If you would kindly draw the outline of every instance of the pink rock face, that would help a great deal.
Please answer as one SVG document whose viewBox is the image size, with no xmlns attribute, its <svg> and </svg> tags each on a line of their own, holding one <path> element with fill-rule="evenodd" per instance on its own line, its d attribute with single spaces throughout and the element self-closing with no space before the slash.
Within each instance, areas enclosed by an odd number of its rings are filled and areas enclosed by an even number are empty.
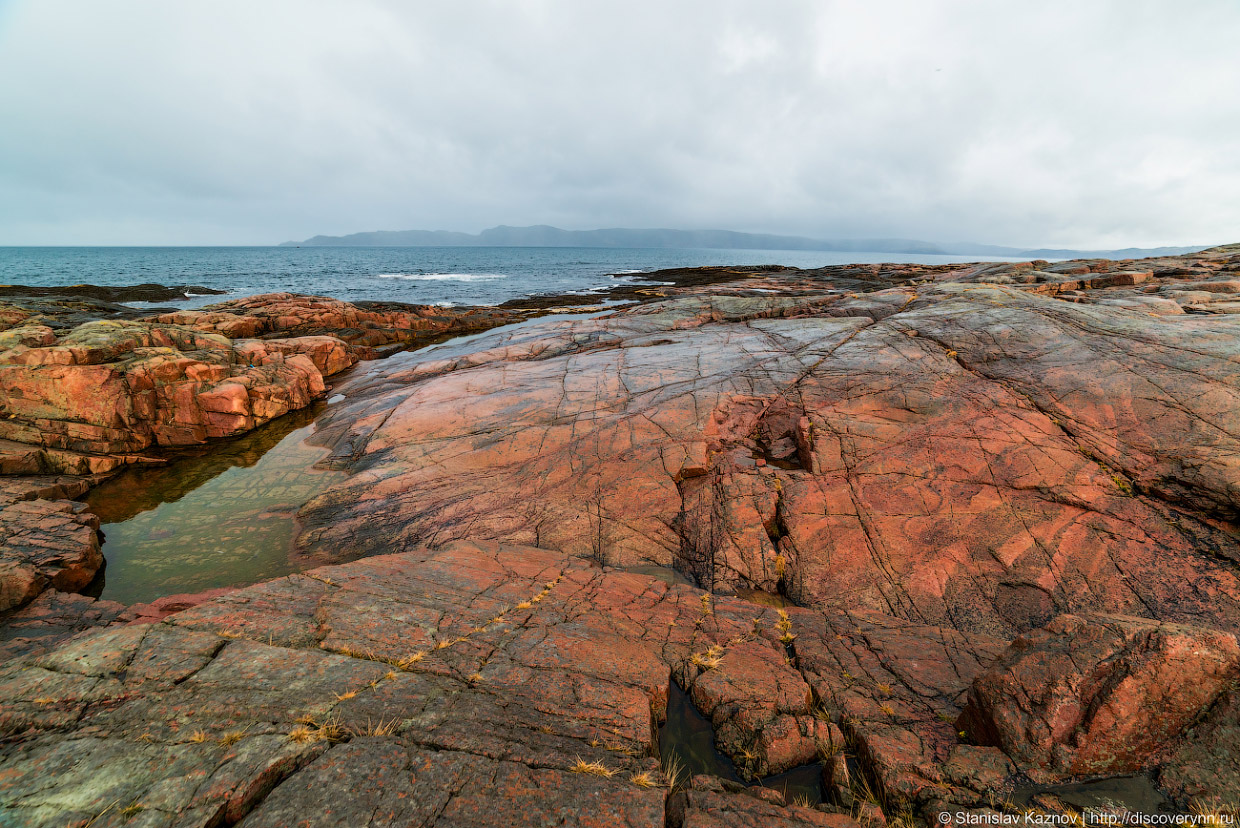
<svg viewBox="0 0 1240 828">
<path fill-rule="evenodd" d="M 428 361 L 397 360 L 376 368 L 321 425 L 321 435 L 337 441 L 335 463 L 359 471 L 304 507 L 302 548 L 314 560 L 344 560 L 412 543 L 484 538 L 539 545 L 617 565 L 671 564 L 718 591 L 753 588 L 786 593 L 814 607 L 868 608 L 914 621 L 1006 638 L 1039 626 L 1061 611 L 1093 609 L 1240 628 L 1240 585 L 1231 537 L 1190 514 L 1173 515 L 1160 499 L 1132 496 L 1146 479 L 1220 514 L 1240 482 L 1227 457 L 1234 440 L 1224 429 L 1240 406 L 1234 386 L 1211 378 L 1234 370 L 1232 325 L 1193 319 L 1176 322 L 1034 295 L 1011 287 L 946 285 L 882 291 L 861 297 L 691 297 L 579 323 L 552 323 L 476 341 L 469 353 Z M 1141 364 L 1126 372 L 1108 364 L 1104 387 L 1093 390 L 1087 381 L 1103 347 Z"/>
<path fill-rule="evenodd" d="M 818 761 L 831 799 L 867 824 L 999 807 L 1017 784 L 1143 770 L 1182 806 L 1239 794 L 1240 716 L 1235 694 L 1240 598 L 1235 520 L 1240 514 L 1240 383 L 1234 283 L 1240 247 L 1169 259 L 938 266 L 886 265 L 753 272 L 732 283 L 664 291 L 667 299 L 584 321 L 546 321 L 389 359 L 352 381 L 318 426 L 332 466 L 352 473 L 300 511 L 303 561 L 350 562 L 222 595 L 155 622 L 95 631 L 0 668 L 0 725 L 24 737 L 0 746 L 0 801 L 24 817 L 87 821 L 110 802 L 160 797 L 160 818 L 275 826 L 329 811 L 346 823 L 523 825 L 548 813 L 637 825 L 852 825 L 850 816 L 801 809 L 771 791 L 738 791 L 699 777 L 674 797 L 631 780 L 655 769 L 653 737 L 672 679 L 713 723 L 716 747 L 753 776 Z M 4 421 L 17 433 L 105 441 L 127 436 L 112 420 L 135 416 L 168 443 L 227 432 L 289 405 L 292 384 L 262 373 L 288 369 L 320 377 L 343 353 L 333 342 L 301 341 L 314 325 L 355 325 L 346 353 L 397 340 L 428 316 L 367 318 L 314 298 L 272 295 L 177 320 L 195 331 L 79 336 L 51 347 L 14 345 L 0 363 L 18 369 L 120 371 L 130 400 L 88 422 L 22 416 Z M 617 569 L 672 565 L 708 590 Z M 344 727 L 347 744 L 296 728 Z M 13 465 L 43 463 L 50 446 L 39 456 L 6 449 Z M 615 776 L 582 770 L 597 761 Z"/>
<path fill-rule="evenodd" d="M 446 310 L 410 306 L 403 310 L 369 311 L 339 300 L 272 293 L 226 303 L 207 310 L 164 314 L 147 321 L 97 321 L 80 325 L 61 338 L 23 312 L 0 318 L 0 439 L 71 453 L 0 461 L 20 471 L 99 472 L 99 461 L 82 457 L 132 454 L 153 446 L 182 446 L 240 433 L 305 405 L 325 391 L 323 379 L 375 354 L 373 348 L 396 343 L 411 344 L 450 332 L 479 330 L 512 321 L 521 315 L 487 309 Z"/>
<path fill-rule="evenodd" d="M 974 680 L 961 723 L 975 739 L 1000 746 L 1033 774 L 1042 776 L 1122 774 L 1138 771 L 1167 748 L 1187 725 L 1201 716 L 1240 674 L 1240 646 L 1233 635 L 1214 630 L 1129 617 L 1062 615 L 1042 629 L 1016 639 L 1004 656 Z"/>
<path fill-rule="evenodd" d="M 82 504 L 63 500 L 21 499 L 0 498 L 0 613 L 25 605 L 49 587 L 68 593 L 80 590 L 90 583 L 103 563 L 98 536 L 98 518 L 84 511 Z"/>
<path fill-rule="evenodd" d="M 729 676 L 728 697 L 763 713 L 751 719 L 752 734 L 775 748 L 799 738 L 799 731 L 767 716 L 768 705 L 807 710 L 804 682 L 771 633 L 778 625 L 777 613 L 730 597 L 703 603 L 703 591 L 628 572 L 606 571 L 546 550 L 463 543 L 325 568 L 222 595 L 153 624 L 116 626 L 84 633 L 47 651 L 0 665 L 0 727 L 25 732 L 20 748 L 0 745 L 0 798 L 19 821 L 58 825 L 115 800 L 160 802 L 162 813 L 207 824 L 238 821 L 257 826 L 295 825 L 299 814 L 334 814 L 342 824 L 545 825 L 549 817 L 580 825 L 708 825 L 854 828 L 850 818 L 797 806 L 771 790 L 734 795 L 714 790 L 672 809 L 655 752 L 655 729 L 666 707 L 668 682 L 699 651 L 719 646 L 718 662 L 705 671 Z M 796 628 L 812 638 L 811 610 L 793 609 Z"/>
<path fill-rule="evenodd" d="M 197 593 L 190 593 L 167 595 L 148 603 L 131 605 L 124 610 L 119 620 L 131 623 L 155 623 L 169 616 L 200 605 L 235 591 L 232 587 L 224 587 L 205 590 Z"/>
<path fill-rule="evenodd" d="M 200 311 L 182 311 L 153 317 L 154 321 L 216 333 L 232 338 L 303 337 L 307 335 L 329 334 L 358 350 L 397 343 L 414 344 L 445 333 L 466 333 L 520 320 L 524 315 L 487 308 L 446 309 L 433 306 L 399 305 L 396 309 L 370 310 L 342 301 L 323 297 L 276 293 L 255 296 L 214 304 Z"/>
<path fill-rule="evenodd" d="M 304 407 L 324 392 L 323 372 L 343 369 L 356 360 L 343 342 L 325 336 L 233 344 L 223 337 L 174 326 L 139 322 L 83 324 L 52 346 L 11 349 L 0 357 L 0 438 L 89 455 L 134 453 L 150 447 L 187 445 L 241 433 L 290 411 Z M 58 459 L 43 457 L 44 464 Z"/>
</svg>

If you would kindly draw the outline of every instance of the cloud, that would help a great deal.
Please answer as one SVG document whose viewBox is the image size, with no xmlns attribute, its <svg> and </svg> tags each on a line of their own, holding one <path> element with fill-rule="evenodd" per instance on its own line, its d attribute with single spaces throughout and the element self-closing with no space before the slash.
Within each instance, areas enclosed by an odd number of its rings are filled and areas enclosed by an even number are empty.
<svg viewBox="0 0 1240 828">
<path fill-rule="evenodd" d="M 495 224 L 708 227 L 827 236 L 896 236 L 1038 245 L 1113 246 L 1232 241 L 1240 219 L 1240 63 L 1233 58 L 1240 8 L 1230 1 L 1002 4 L 973 0 L 753 4 L 739 0 L 575 3 L 570 0 L 440 3 L 291 0 L 194 2 L 11 0 L 0 9 L 0 243 L 267 243 L 321 233 L 410 228 L 476 230 Z"/>
</svg>

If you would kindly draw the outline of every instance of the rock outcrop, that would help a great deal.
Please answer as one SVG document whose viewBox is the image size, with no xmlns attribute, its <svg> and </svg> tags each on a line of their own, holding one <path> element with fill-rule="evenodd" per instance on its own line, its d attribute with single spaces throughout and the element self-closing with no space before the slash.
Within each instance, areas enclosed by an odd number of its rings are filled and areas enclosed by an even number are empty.
<svg viewBox="0 0 1240 828">
<path fill-rule="evenodd" d="M 39 310 L 16 309 L 0 321 L 0 441 L 39 447 L 37 451 L 8 445 L 0 455 L 0 467 L 9 473 L 89 473 L 107 471 L 149 447 L 190 445 L 247 431 L 284 413 L 304 407 L 325 390 L 323 379 L 375 354 L 375 346 L 413 343 L 436 336 L 483 329 L 522 318 L 522 314 L 482 309 L 456 311 L 412 306 L 404 310 L 373 311 L 326 298 L 271 294 L 226 302 L 202 311 L 174 312 L 143 320 L 95 320 L 59 332 Z"/>
<path fill-rule="evenodd" d="M 306 407 L 326 391 L 325 379 L 375 354 L 374 345 L 410 344 L 449 331 L 480 329 L 520 318 L 521 314 L 487 310 L 449 311 L 425 308 L 372 312 L 335 300 L 279 294 L 233 301 L 216 310 L 167 314 L 154 321 L 129 318 L 137 312 L 96 298 L 150 298 L 160 293 L 144 285 L 127 294 L 124 289 L 76 287 L 63 297 L 64 291 L 11 288 L 12 304 L 0 305 L 0 475 L 22 476 L 9 489 L 23 489 L 20 496 L 0 495 L 0 613 L 21 606 L 47 588 L 73 592 L 86 586 L 102 564 L 95 518 L 77 504 L 36 491 L 48 475 L 78 475 L 83 492 L 97 475 L 110 473 L 127 464 L 156 460 L 149 453 L 241 434 L 286 413 Z"/>
<path fill-rule="evenodd" d="M 271 344 L 254 341 L 240 343 L 175 325 L 101 321 L 82 325 L 50 345 L 12 347 L 0 355 L 0 439 L 92 455 L 113 455 L 140 452 L 148 447 L 188 445 L 243 432 L 308 403 L 324 392 L 323 374 L 315 359 L 326 368 L 347 360 L 341 343 L 314 336 L 308 341 L 290 339 Z M 87 461 L 89 471 L 107 470 Z"/>
<path fill-rule="evenodd" d="M 1233 538 L 1215 522 L 1235 513 L 1237 444 L 1229 413 L 1239 409 L 1232 326 L 1220 317 L 1151 317 L 1105 306 L 1066 302 L 1013 287 L 948 283 L 849 294 L 683 297 L 592 320 L 554 323 L 483 337 L 464 350 L 393 357 L 349 388 L 348 398 L 320 423 L 320 435 L 333 445 L 332 463 L 355 473 L 302 508 L 304 553 L 313 561 L 339 561 L 418 543 L 484 538 L 554 548 L 612 565 L 672 565 L 718 592 L 751 589 L 785 593 L 803 605 L 869 609 L 913 621 L 1008 639 L 1064 612 L 1096 609 L 1234 630 L 1240 622 L 1240 584 Z"/>
<path fill-rule="evenodd" d="M 155 623 L 115 627 L 85 633 L 47 653 L 0 666 L 0 727 L 11 737 L 0 746 L 0 811 L 8 821 L 33 827 L 94 820 L 94 826 L 219 824 L 245 819 L 246 826 L 394 824 L 451 825 L 544 825 L 550 817 L 569 825 L 664 826 L 668 784 L 656 758 L 654 739 L 673 672 L 686 670 L 725 673 L 741 684 L 766 682 L 765 670 L 788 688 L 801 681 L 800 709 L 808 711 L 812 700 L 795 667 L 785 662 L 777 612 L 735 599 L 712 600 L 703 591 L 646 576 L 609 572 L 549 551 L 464 543 L 321 569 L 232 593 Z M 722 819 L 708 791 L 677 804 L 678 825 L 854 826 L 851 818 L 784 804 L 773 791 L 765 799 L 739 795 L 723 810 L 746 817 Z M 713 666 L 693 667 L 694 655 L 719 647 Z"/>
<path fill-rule="evenodd" d="M 863 265 L 815 270 L 757 269 L 641 289 L 642 304 L 585 320 L 546 320 L 383 360 L 346 382 L 316 430 L 331 467 L 350 472 L 300 508 L 299 559 L 316 570 L 213 597 L 128 612 L 81 599 L 82 624 L 58 621 L 73 608 L 55 592 L 28 605 L 0 677 L 0 803 L 19 824 L 290 824 L 540 824 L 548 813 L 569 824 L 844 826 L 1014 807 L 1006 800 L 1018 786 L 1140 771 L 1180 806 L 1213 807 L 1238 796 L 1240 617 L 1240 372 L 1237 368 L 1240 246 L 1163 259 L 928 266 Z M 300 360 L 318 376 L 365 349 L 405 343 L 422 323 L 314 298 L 275 296 L 141 324 L 202 364 L 228 370 L 194 389 L 215 414 L 235 413 L 234 376 Z M 714 744 L 746 782 L 813 763 L 828 802 L 809 807 L 769 790 L 700 777 L 669 787 L 654 744 L 673 681 L 712 725 Z M 17 369 L 140 366 L 160 346 L 106 344 L 21 316 L 3 341 Z M 48 426 L 6 463 L 41 463 L 86 431 Z M 7 421 L 11 441 L 32 421 L 33 409 Z M 702 587 L 669 582 L 672 568 Z"/>
<path fill-rule="evenodd" d="M 974 680 L 960 725 L 976 741 L 1000 746 L 1032 776 L 1048 780 L 1066 777 L 1113 775 L 1140 771 L 1188 726 L 1203 716 L 1240 675 L 1240 648 L 1233 634 L 1130 617 L 1063 615 L 1043 628 L 1013 641 L 1008 651 Z"/>
<path fill-rule="evenodd" d="M 368 302 L 356 304 L 328 298 L 275 292 L 210 305 L 200 310 L 174 312 L 153 317 L 156 322 L 180 325 L 233 338 L 282 338 L 328 334 L 365 353 L 369 349 L 393 345 L 416 346 L 446 335 L 458 335 L 487 329 L 523 319 L 526 314 L 483 307 L 454 309 L 429 306 Z"/>
<path fill-rule="evenodd" d="M 89 584 L 103 563 L 98 534 L 99 519 L 85 510 L 84 504 L 68 499 L 85 491 L 86 486 L 79 481 L 47 477 L 27 477 L 14 479 L 0 478 L 0 615 L 24 605 L 48 588 L 73 593 Z"/>
</svg>

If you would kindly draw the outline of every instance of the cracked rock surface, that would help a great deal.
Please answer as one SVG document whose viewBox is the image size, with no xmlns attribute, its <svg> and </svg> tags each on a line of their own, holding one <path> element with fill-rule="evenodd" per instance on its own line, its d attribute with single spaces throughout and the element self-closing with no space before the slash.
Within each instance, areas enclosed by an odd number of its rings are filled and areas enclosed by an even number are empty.
<svg viewBox="0 0 1240 828">
<path fill-rule="evenodd" d="M 752 589 L 784 593 L 805 606 L 870 609 L 907 620 L 1007 638 L 1044 624 L 1059 612 L 1089 609 L 1235 629 L 1240 618 L 1240 590 L 1232 525 L 1237 501 L 1237 336 L 1226 315 L 1152 316 L 1117 306 L 1071 302 L 1007 284 L 939 282 L 854 294 L 800 291 L 790 296 L 690 295 L 586 321 L 554 322 L 482 337 L 461 348 L 392 358 L 349 389 L 349 399 L 321 422 L 320 435 L 334 447 L 330 463 L 353 473 L 302 508 L 302 551 L 311 561 L 341 561 L 421 543 L 490 539 L 557 549 L 606 565 L 672 565 L 718 593 Z"/>
<path fill-rule="evenodd" d="M 732 724 L 729 738 L 771 761 L 799 718 L 822 723 L 819 750 L 830 753 L 831 726 L 778 635 L 778 613 L 737 599 L 702 600 L 703 591 L 648 576 L 609 571 L 545 550 L 463 542 L 311 571 L 235 592 L 156 622 L 93 630 L 47 653 L 12 661 L 0 670 L 0 723 L 8 737 L 0 751 L 0 804 L 13 824 L 52 825 L 95 819 L 94 825 L 211 825 L 242 820 L 244 825 L 544 825 L 551 814 L 571 825 L 664 826 L 666 794 L 653 743 L 674 671 L 696 692 L 717 674 L 754 688 L 741 715 L 719 703 L 714 719 Z M 852 825 L 845 816 L 824 823 L 822 812 L 787 810 L 788 825 Z M 770 811 L 769 800 L 721 794 L 739 813 Z M 715 646 L 721 651 L 714 667 L 696 668 L 692 657 Z M 791 624 L 798 629 L 820 613 L 793 608 Z M 693 819 L 698 800 L 689 801 L 683 824 L 717 824 Z M 725 698 L 709 688 L 704 698 Z"/>
<path fill-rule="evenodd" d="M 1240 397 L 1240 245 L 1177 258 L 941 266 L 889 265 L 738 272 L 735 282 L 652 289 L 642 304 L 586 319 L 548 319 L 390 357 L 347 384 L 315 434 L 344 478 L 301 507 L 297 557 L 315 570 L 213 597 L 167 616 L 91 605 L 75 639 L 58 632 L 0 665 L 0 814 L 17 825 L 539 825 L 553 816 L 568 825 L 834 825 L 1000 808 L 1017 787 L 1136 772 L 1182 807 L 1240 800 L 1238 453 Z M 817 762 L 829 805 L 806 809 L 772 792 L 695 776 L 672 793 L 659 767 L 656 733 L 673 680 L 711 722 L 717 747 L 747 780 Z M 229 331 L 269 347 L 298 326 L 237 308 L 174 321 L 210 338 L 244 315 L 260 328 Z M 66 628 L 58 592 L 24 609 L 26 630 Z M 7 347 L 37 351 L 47 334 L 28 324 Z M 669 567 L 700 586 L 675 583 Z"/>
</svg>

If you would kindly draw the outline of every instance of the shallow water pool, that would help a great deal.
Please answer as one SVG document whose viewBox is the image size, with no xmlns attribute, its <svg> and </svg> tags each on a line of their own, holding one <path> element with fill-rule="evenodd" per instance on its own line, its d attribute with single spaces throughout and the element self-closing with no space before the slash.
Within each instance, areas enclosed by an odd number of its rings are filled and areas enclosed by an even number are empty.
<svg viewBox="0 0 1240 828">
<path fill-rule="evenodd" d="M 314 420 L 324 407 L 321 403 L 277 419 L 241 437 L 181 454 L 166 465 L 131 468 L 93 489 L 85 499 L 91 511 L 101 517 L 106 568 L 88 592 L 126 604 L 148 602 L 162 596 L 257 582 L 293 572 L 288 556 L 293 546 L 298 508 L 345 474 L 312 468 L 328 451 L 305 442 L 315 429 Z"/>
</svg>

